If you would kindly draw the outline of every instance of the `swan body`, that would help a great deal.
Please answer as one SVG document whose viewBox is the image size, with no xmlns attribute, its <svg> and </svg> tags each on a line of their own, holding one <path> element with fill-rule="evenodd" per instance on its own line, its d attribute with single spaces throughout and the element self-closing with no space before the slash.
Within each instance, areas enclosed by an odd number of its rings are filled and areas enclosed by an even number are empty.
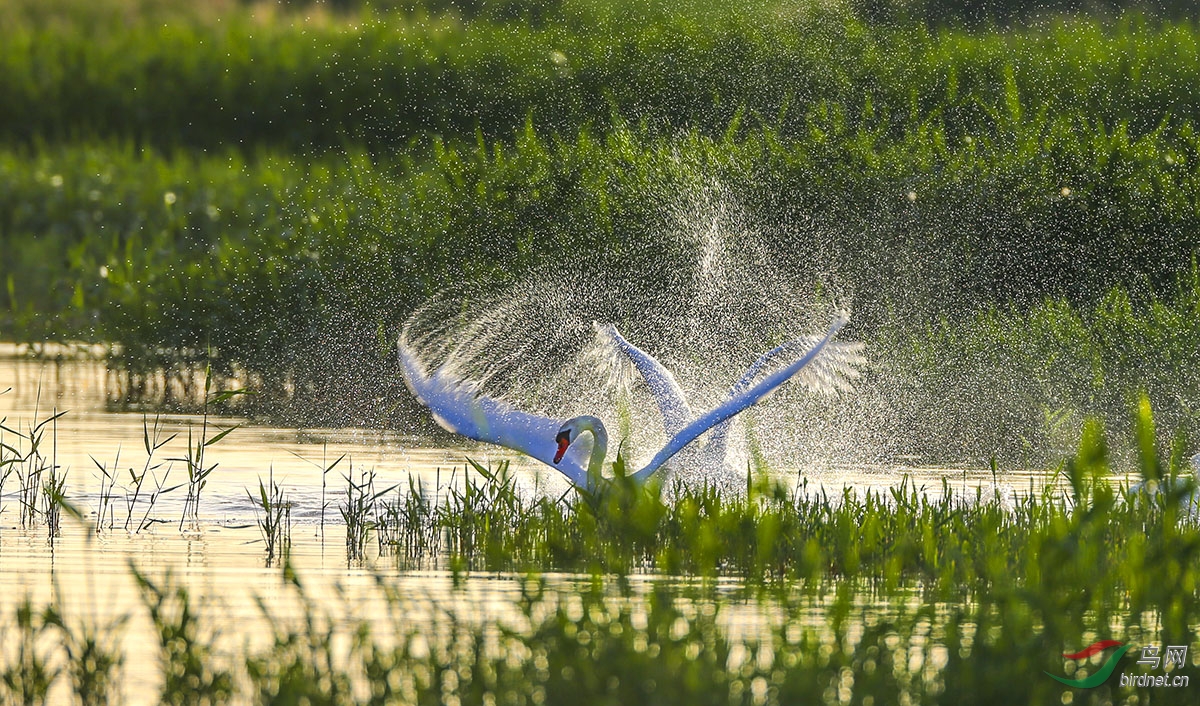
<svg viewBox="0 0 1200 706">
<path fill-rule="evenodd" d="M 407 326 L 399 341 L 398 350 L 404 382 L 420 403 L 428 407 L 439 425 L 450 432 L 524 453 L 563 473 L 576 487 L 596 488 L 607 450 L 608 434 L 601 419 L 586 414 L 563 421 L 520 411 L 504 402 L 476 393 L 472 386 L 454 376 L 443 366 L 428 374 L 407 342 Z M 832 387 L 847 387 L 844 377 L 852 377 L 859 360 L 856 346 L 829 347 L 848 318 L 839 315 L 823 336 L 792 340 L 763 355 L 733 386 L 724 402 L 695 419 L 674 376 L 650 356 L 628 343 L 613 327 L 606 328 L 642 375 L 658 404 L 669 440 L 644 467 L 630 475 L 636 482 L 644 482 L 674 456 L 711 428 L 715 430 L 712 444 L 718 444 L 723 458 L 728 420 L 763 399 L 810 366 L 815 378 L 830 377 Z M 804 354 L 765 376 L 762 372 L 780 357 L 806 347 Z M 822 364 L 819 358 L 829 349 L 831 359 Z"/>
</svg>

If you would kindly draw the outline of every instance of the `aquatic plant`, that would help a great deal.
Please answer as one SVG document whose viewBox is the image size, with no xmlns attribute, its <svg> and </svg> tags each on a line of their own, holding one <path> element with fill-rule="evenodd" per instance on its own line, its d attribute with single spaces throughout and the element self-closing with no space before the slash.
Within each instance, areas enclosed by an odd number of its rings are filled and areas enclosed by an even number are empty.
<svg viewBox="0 0 1200 706">
<path fill-rule="evenodd" d="M 57 422 L 66 412 L 55 411 L 42 419 L 36 405 L 26 430 L 7 426 L 8 418 L 0 419 L 0 491 L 10 476 L 15 475 L 19 486 L 17 492 L 21 528 L 29 529 L 44 521 L 48 528 L 48 537 L 51 542 L 57 537 L 61 518 L 56 498 L 61 496 L 66 480 L 66 471 L 58 466 L 56 457 L 57 439 Z M 47 454 L 46 444 L 51 448 Z"/>
<path fill-rule="evenodd" d="M 98 477 L 99 487 L 97 506 L 95 514 L 94 530 L 96 534 L 101 534 L 107 518 L 108 529 L 112 529 L 115 523 L 113 516 L 112 502 L 117 479 L 117 469 L 120 464 L 120 451 L 119 447 L 113 461 L 113 471 L 109 470 L 107 465 L 98 461 L 94 457 L 90 457 L 100 474 Z"/>
<path fill-rule="evenodd" d="M 211 473 L 216 469 L 217 463 L 206 465 L 205 455 L 208 448 L 220 441 L 237 428 L 235 424 L 209 437 L 210 407 L 239 395 L 254 394 L 248 390 L 244 389 L 213 390 L 214 379 L 211 365 L 206 365 L 204 374 L 203 399 L 200 428 L 198 436 L 193 442 L 192 430 L 189 425 L 186 453 L 184 457 L 175 459 L 185 464 L 187 475 L 186 495 L 179 525 L 182 531 L 185 521 L 189 521 L 193 529 L 198 529 L 201 494 Z"/>
<path fill-rule="evenodd" d="M 407 492 L 398 492 L 390 498 L 384 497 L 380 499 L 378 518 L 375 528 L 379 554 L 383 556 L 397 556 L 417 566 L 442 554 L 442 530 L 437 523 L 438 493 L 441 489 L 441 472 L 439 468 L 432 488 L 427 488 L 423 479 L 410 476 Z"/>
<path fill-rule="evenodd" d="M 391 574 L 376 577 L 389 611 L 344 622 L 331 620 L 285 559 L 281 575 L 302 607 L 296 622 L 260 598 L 259 607 L 274 633 L 270 644 L 234 654 L 232 663 L 215 651 L 198 605 L 173 578 L 153 579 L 131 566 L 160 643 L 163 663 L 162 703 L 227 703 L 249 698 L 268 703 L 522 703 L 558 703 L 582 693 L 603 703 L 785 704 L 803 702 L 1014 703 L 1060 701 L 1070 690 L 1040 672 L 1063 673 L 1062 653 L 1102 638 L 1200 648 L 1190 623 L 1200 608 L 1194 587 L 1200 567 L 1200 526 L 1183 521 L 1177 494 L 1165 493 L 1152 505 L 1125 503 L 1110 478 L 1112 457 L 1099 423 L 1088 423 L 1073 456 L 1056 468 L 1052 482 L 1011 499 L 979 490 L 963 498 L 944 484 L 941 499 L 907 485 L 883 495 L 813 495 L 753 477 L 743 497 L 683 486 L 653 494 L 627 483 L 562 501 L 522 495 L 505 468 L 473 467 L 474 475 L 432 489 L 409 485 L 425 503 L 401 512 L 403 494 L 391 496 L 399 521 L 453 538 L 455 569 L 515 567 L 523 571 L 516 609 L 499 618 L 481 616 L 470 608 L 422 604 Z M 68 673 L 80 699 L 110 688 L 122 662 L 112 639 L 120 623 L 66 637 L 60 647 L 37 638 L 68 623 L 57 608 L 38 609 L 28 602 L 17 610 L 16 648 L 0 657 L 0 687 L 20 703 L 41 703 L 54 683 Z M 1139 465 L 1148 477 L 1178 475 L 1184 460 L 1177 443 L 1164 455 L 1148 403 L 1135 409 Z M 1113 683 L 1096 692 L 1101 703 L 1135 698 L 1134 688 Z M 361 473 L 354 484 L 361 507 L 370 507 L 371 473 Z M 1184 689 L 1155 694 L 1163 703 L 1189 703 Z M 388 547 L 428 552 L 429 545 L 399 541 Z M 393 516 L 379 510 L 364 517 L 363 527 Z M 1077 660 L 1064 662 L 1069 673 L 1091 668 Z M 551 575 L 562 566 L 584 571 L 574 576 Z M 770 575 L 790 579 L 762 586 Z"/>
<path fill-rule="evenodd" d="M 235 690 L 233 673 L 218 663 L 211 648 L 212 633 L 196 610 L 186 588 L 176 583 L 170 575 L 156 582 L 131 564 L 130 569 L 140 590 L 161 646 L 161 670 L 163 681 L 160 703 L 176 706 L 211 706 L 227 703 Z"/>
<path fill-rule="evenodd" d="M 374 470 L 361 470 L 356 480 L 352 462 L 349 471 L 342 476 L 346 482 L 346 494 L 339 506 L 339 511 L 346 528 L 346 545 L 347 561 L 352 562 L 362 560 L 365 556 L 368 534 L 377 521 L 379 513 L 379 499 L 394 490 L 394 486 L 378 491 L 375 487 L 376 474 Z"/>
<path fill-rule="evenodd" d="M 173 434 L 164 438 L 160 416 L 156 414 L 152 424 L 143 414 L 143 446 L 145 453 L 145 460 L 140 473 L 135 473 L 131 468 L 129 483 L 125 488 L 126 515 L 124 530 L 138 533 L 150 526 L 152 509 L 160 498 L 182 486 L 166 486 L 171 470 L 170 464 L 164 469 L 162 463 L 154 463 L 155 454 L 178 436 Z M 140 520 L 133 524 L 137 505 L 142 496 L 146 487 L 145 509 Z M 150 489 L 145 486 L 148 475 L 154 487 Z M 161 477 L 157 472 L 163 468 Z"/>
<path fill-rule="evenodd" d="M 1192 126 L 1174 117 L 1144 136 L 1110 127 L 1086 114 L 1056 117 L 1028 112 L 966 143 L 940 113 L 895 134 L 832 102 L 809 111 L 815 132 L 797 137 L 741 127 L 727 139 L 713 140 L 695 132 L 661 138 L 637 126 L 544 139 L 531 129 L 510 146 L 497 141 L 470 147 L 422 140 L 395 157 L 300 158 L 266 153 L 251 161 L 231 155 L 171 156 L 104 144 L 46 148 L 33 162 L 18 151 L 0 152 L 0 175 L 13 197 L 0 203 L 12 244 L 13 305 L 0 314 L 0 330 L 25 340 L 85 336 L 122 344 L 113 353 L 117 399 L 200 409 L 204 366 L 233 387 L 254 387 L 261 396 L 226 400 L 222 410 L 270 413 L 320 423 L 407 418 L 408 404 L 391 414 L 401 393 L 394 351 L 381 344 L 440 281 L 517 279 L 565 247 L 603 253 L 598 269 L 669 274 L 686 265 L 689 251 L 670 234 L 671 207 L 714 179 L 721 184 L 719 198 L 749 215 L 729 229 L 759 230 L 768 258 L 791 278 L 820 277 L 831 269 L 857 294 L 856 336 L 906 362 L 904 345 L 934 354 L 896 371 L 896 386 L 928 379 L 951 388 L 971 377 L 928 378 L 930 372 L 987 356 L 987 341 L 937 336 L 930 343 L 980 345 L 979 349 L 919 347 L 931 327 L 967 328 L 982 307 L 1025 312 L 1052 296 L 1063 303 L 1062 325 L 1099 307 L 1113 288 L 1126 293 L 1134 312 L 1147 312 L 1149 291 L 1170 311 L 1185 312 L 1187 299 L 1174 297 L 1194 249 L 1196 141 Z M 653 263 L 629 243 L 660 243 Z M 505 247 L 507 236 L 521 237 L 522 249 Z M 74 254 L 69 262 L 46 255 L 59 250 Z M 1159 409 L 1170 396 L 1151 390 Z M 210 187 L 187 187 L 189 174 Z M 339 403 L 320 403 L 317 388 Z M 976 434 L 948 440 L 958 447 Z M 76 222 L 76 211 L 99 217 Z"/>
<path fill-rule="evenodd" d="M 11 660 L 0 668 L 0 682 L 7 694 L 9 702 L 23 706 L 32 706 L 46 703 L 51 686 L 59 674 L 59 670 L 54 664 L 45 646 L 39 644 L 41 636 L 51 627 L 51 621 L 47 620 L 47 611 L 40 611 L 34 607 L 31 599 L 27 596 L 17 607 L 15 613 L 15 624 L 17 644 L 15 654 Z"/>
<path fill-rule="evenodd" d="M 65 660 L 55 677 L 65 673 L 80 706 L 100 706 L 121 701 L 123 691 L 122 670 L 125 659 L 120 645 L 126 620 L 119 618 L 101 627 L 84 621 L 75 622 L 63 616 L 61 610 L 52 606 L 45 610 L 43 619 L 46 625 L 55 627 L 61 639 L 60 644 Z"/>
<path fill-rule="evenodd" d="M 496 571 L 596 571 L 621 574 L 641 571 L 712 578 L 736 576 L 748 585 L 771 592 L 797 583 L 816 589 L 825 581 L 871 581 L 890 588 L 918 580 L 927 595 L 951 601 L 1023 580 L 1050 581 L 1046 573 L 1066 577 L 1077 560 L 1121 568 L 1120 581 L 1143 585 L 1134 572 L 1144 567 L 1147 527 L 1155 527 L 1169 535 L 1180 562 L 1194 561 L 1191 541 L 1200 530 L 1179 507 L 1180 497 L 1148 505 L 1122 501 L 1122 487 L 1111 477 L 1110 454 L 1100 424 L 1088 423 L 1077 457 L 1063 463 L 1027 489 L 959 488 L 947 477 L 939 488 L 918 487 L 907 482 L 885 492 L 844 490 L 832 495 L 803 483 L 790 484 L 766 477 L 752 477 L 747 494 L 739 495 L 707 485 L 674 484 L 646 491 L 617 481 L 595 494 L 572 492 L 560 499 L 520 490 L 504 467 L 494 471 L 476 464 L 460 484 L 429 489 L 414 484 L 388 502 L 376 518 L 380 537 L 400 538 L 417 534 L 444 538 L 442 558 L 430 560 L 428 543 L 394 540 L 380 544 L 380 554 L 394 556 L 401 563 Z M 1089 549 L 1078 558 L 1057 557 L 1055 569 L 1045 563 L 1048 545 L 1083 542 Z M 1175 475 L 1186 461 L 1178 443 L 1160 466 Z M 1149 406 L 1143 403 L 1136 412 L 1138 428 L 1154 429 Z M 1159 452 L 1152 442 L 1133 451 L 1143 466 Z"/>
<path fill-rule="evenodd" d="M 290 549 L 292 524 L 291 515 L 292 502 L 285 496 L 282 487 L 275 483 L 272 468 L 266 485 L 259 479 L 259 492 L 257 496 L 247 488 L 247 495 L 254 507 L 256 520 L 262 536 L 268 565 L 272 564 L 278 557 L 285 560 Z"/>
<path fill-rule="evenodd" d="M 298 626 L 273 615 L 266 601 L 259 599 L 258 603 L 263 615 L 272 626 L 273 642 L 269 647 L 246 656 L 245 669 L 259 704 L 287 704 L 298 703 L 335 705 L 361 703 L 355 699 L 353 678 L 335 646 L 337 634 L 334 622 L 318 608 L 306 593 L 299 577 L 285 559 L 282 574 L 287 585 L 294 590 L 302 605 L 301 621 Z"/>
</svg>

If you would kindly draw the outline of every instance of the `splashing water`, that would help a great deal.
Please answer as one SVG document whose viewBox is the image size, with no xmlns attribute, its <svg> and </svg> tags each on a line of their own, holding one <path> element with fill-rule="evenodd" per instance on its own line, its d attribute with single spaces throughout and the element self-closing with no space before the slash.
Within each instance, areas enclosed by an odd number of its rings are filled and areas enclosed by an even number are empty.
<svg viewBox="0 0 1200 706">
<path fill-rule="evenodd" d="M 695 415 L 721 403 L 732 385 L 761 354 L 786 340 L 826 330 L 842 299 L 775 267 L 770 251 L 718 185 L 709 185 L 672 209 L 668 223 L 654 242 L 637 243 L 619 259 L 608 253 L 584 253 L 540 270 L 497 292 L 446 291 L 416 311 L 405 326 L 402 344 L 419 354 L 428 369 L 441 367 L 477 391 L 505 401 L 522 410 L 559 418 L 591 413 L 605 420 L 613 439 L 609 461 L 620 450 L 634 468 L 665 441 L 662 418 L 639 373 L 606 334 L 603 324 L 614 323 L 629 341 L 657 358 L 676 377 Z M 823 408 L 835 404 L 810 391 L 837 392 L 814 375 L 807 386 L 787 385 L 772 399 L 734 419 L 724 467 L 699 464 L 696 452 L 682 454 L 675 465 L 680 481 L 744 486 L 747 464 L 777 467 L 795 463 L 795 453 L 813 454 L 830 431 L 820 421 Z M 858 357 L 860 346 L 842 345 L 837 354 Z"/>
</svg>

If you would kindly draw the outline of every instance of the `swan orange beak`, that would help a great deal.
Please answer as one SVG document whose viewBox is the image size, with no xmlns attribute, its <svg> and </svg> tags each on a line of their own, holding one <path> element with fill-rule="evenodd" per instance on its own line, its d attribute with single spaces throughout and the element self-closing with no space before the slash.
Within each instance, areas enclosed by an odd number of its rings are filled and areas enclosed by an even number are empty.
<svg viewBox="0 0 1200 706">
<path fill-rule="evenodd" d="M 556 439 L 558 446 L 556 453 L 553 459 L 554 463 L 557 464 L 561 461 L 566 451 L 570 444 L 569 433 L 564 431 L 559 434 Z"/>
</svg>

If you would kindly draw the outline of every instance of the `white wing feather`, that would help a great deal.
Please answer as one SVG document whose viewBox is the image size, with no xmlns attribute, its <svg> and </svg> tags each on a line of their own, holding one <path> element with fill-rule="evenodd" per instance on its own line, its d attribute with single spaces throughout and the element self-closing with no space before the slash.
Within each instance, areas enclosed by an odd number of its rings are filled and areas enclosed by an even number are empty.
<svg viewBox="0 0 1200 706">
<path fill-rule="evenodd" d="M 630 360 L 642 376 L 661 413 L 666 434 L 669 438 L 682 430 L 691 419 L 692 413 L 681 388 L 671 372 L 661 365 L 657 359 L 627 341 L 611 323 L 600 328 L 601 332 L 609 338 Z"/>
<path fill-rule="evenodd" d="M 764 399 L 786 382 L 816 360 L 829 345 L 832 339 L 847 321 L 846 316 L 840 316 L 825 334 L 798 360 L 764 377 L 761 381 L 738 392 L 731 392 L 731 396 L 722 404 L 697 418 L 669 440 L 667 445 L 644 467 L 632 475 L 635 480 L 644 481 L 674 455 L 709 429 L 729 419 L 749 407 Z M 747 372 L 748 377 L 759 372 L 752 370 Z"/>
<path fill-rule="evenodd" d="M 860 376 L 858 368 L 866 362 L 862 355 L 863 343 L 826 341 L 819 355 L 795 374 L 793 379 L 813 391 L 826 394 L 849 391 L 852 387 L 852 381 Z M 725 401 L 730 401 L 746 391 L 769 367 L 802 351 L 809 350 L 823 341 L 821 336 L 805 336 L 790 340 L 763 354 L 730 389 Z M 714 427 L 705 449 L 705 456 L 715 463 L 723 463 L 732 421 L 727 420 Z"/>
<path fill-rule="evenodd" d="M 723 453 L 728 419 L 762 400 L 794 376 L 816 390 L 833 391 L 847 389 L 862 361 L 861 344 L 833 344 L 832 339 L 848 320 L 841 315 L 822 338 L 810 337 L 787 342 L 761 356 L 732 387 L 725 402 L 687 424 L 691 411 L 674 376 L 648 354 L 629 343 L 610 325 L 606 330 L 640 371 L 659 405 L 670 440 L 647 465 L 632 476 L 642 482 L 679 451 L 707 431 L 717 426 L 715 442 Z M 588 487 L 587 465 L 591 450 L 591 438 L 585 437 L 572 444 L 559 464 L 552 462 L 557 449 L 555 438 L 564 421 L 520 411 L 504 402 L 481 395 L 443 367 L 428 375 L 402 334 L 397 348 L 406 385 L 420 403 L 429 408 L 438 424 L 452 433 L 519 451 L 559 471 L 580 487 Z M 773 362 L 807 347 L 804 356 L 755 382 Z"/>
<path fill-rule="evenodd" d="M 498 445 L 515 450 L 532 457 L 561 472 L 577 485 L 587 487 L 587 465 L 591 449 L 591 439 L 587 435 L 571 446 L 559 464 L 552 462 L 557 446 L 555 438 L 564 421 L 520 411 L 503 402 L 478 394 L 469 386 L 440 368 L 432 375 L 427 375 L 417 357 L 406 345 L 402 336 L 398 349 L 405 383 L 416 399 L 429 408 L 438 424 L 447 431 L 480 441 Z"/>
<path fill-rule="evenodd" d="M 691 419 L 691 411 L 684 394 L 671 372 L 652 356 L 626 340 L 612 324 L 602 326 L 601 331 L 627 356 L 642 376 L 662 415 L 666 436 L 670 438 L 682 431 Z M 859 376 L 858 367 L 865 362 L 861 354 L 863 344 L 827 342 L 820 355 L 796 373 L 795 379 L 816 392 L 830 393 L 849 390 L 851 381 Z M 730 388 L 726 401 L 732 400 L 747 390 L 769 367 L 780 360 L 810 349 L 822 341 L 822 336 L 805 336 L 788 341 L 761 355 Z M 704 456 L 710 463 L 722 463 L 725 456 L 731 421 L 727 419 L 713 427 L 709 442 L 705 447 Z"/>
</svg>

